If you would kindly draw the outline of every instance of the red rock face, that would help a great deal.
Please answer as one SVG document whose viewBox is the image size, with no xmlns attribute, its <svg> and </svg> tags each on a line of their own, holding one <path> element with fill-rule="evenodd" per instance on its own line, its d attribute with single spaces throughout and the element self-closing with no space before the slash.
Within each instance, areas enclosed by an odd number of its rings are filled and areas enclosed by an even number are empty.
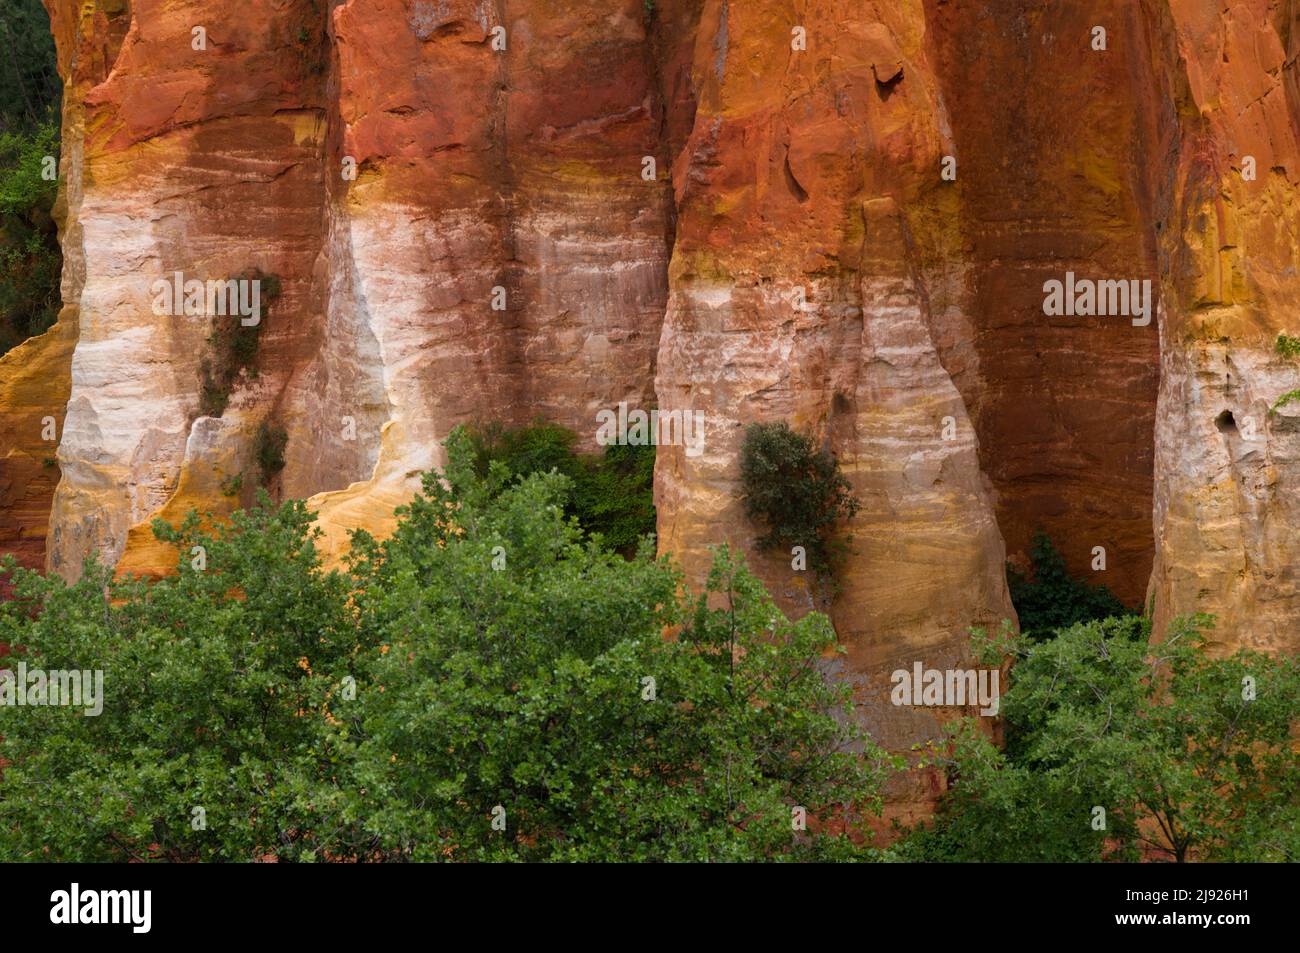
<svg viewBox="0 0 1300 953">
<path fill-rule="evenodd" d="M 1152 560 L 1151 530 L 1153 431 L 1159 371 L 1158 328 L 1154 313 L 1159 294 L 1151 184 L 1162 162 L 1160 131 L 1163 110 L 1139 7 L 1123 2 L 1061 3 L 1055 2 L 931 3 L 925 4 L 930 40 L 950 116 L 958 171 L 956 222 L 969 270 L 960 308 L 963 319 L 945 335 L 944 357 L 977 424 L 981 465 L 994 484 L 998 519 L 1012 557 L 1023 559 L 1033 534 L 1040 529 L 1052 536 L 1073 572 L 1109 586 L 1131 607 L 1141 605 Z M 1149 325 L 1136 328 L 1127 316 L 1044 315 L 1044 283 L 1068 273 L 1089 280 L 1145 279 L 1153 286 Z M 1106 571 L 1093 571 L 1093 547 L 1105 549 Z M 1106 29 L 1105 50 L 1094 49 L 1093 26 Z"/>
<path fill-rule="evenodd" d="M 44 568 L 50 504 L 60 476 L 56 456 L 67 398 L 69 367 L 74 341 L 75 318 L 64 317 L 52 330 L 9 351 L 0 360 L 0 405 L 5 409 L 0 418 L 0 445 L 6 449 L 0 460 L 0 553 L 13 554 L 20 564 L 30 568 Z"/>
<path fill-rule="evenodd" d="M 1297 25 L 1264 0 L 1239 0 L 1223 10 L 1180 0 L 820 2 L 804 10 L 758 0 L 574 0 L 367 0 L 222 3 L 48 0 L 67 88 L 64 140 L 65 309 L 58 328 L 0 361 L 0 546 L 72 577 L 91 551 L 132 572 L 165 573 L 176 557 L 152 542 L 149 521 L 249 503 L 257 478 L 253 438 L 263 424 L 286 431 L 285 468 L 268 479 L 278 495 L 308 498 L 336 552 L 354 526 L 383 534 L 454 426 L 466 420 L 563 423 L 594 448 L 599 412 L 625 404 L 704 414 L 703 447 L 661 446 L 655 475 L 660 542 L 698 583 L 718 542 L 743 548 L 788 612 L 827 609 L 848 652 L 826 670 L 855 684 L 867 727 L 895 751 L 934 735 L 951 712 L 889 705 L 888 676 L 896 668 L 965 666 L 968 627 L 1014 618 L 1003 571 L 1038 528 L 1051 533 L 1072 567 L 1135 604 L 1152 597 L 1159 627 L 1187 611 L 1214 611 L 1223 647 L 1300 648 L 1294 408 L 1270 406 L 1300 383 L 1300 367 L 1271 351 L 1297 304 Z M 739 500 L 738 455 L 745 423 L 785 419 L 836 452 L 862 503 L 836 596 L 818 595 L 785 553 L 759 553 Z M 254 366 L 235 378 L 222 414 L 203 413 L 202 362 L 213 359 L 207 320 L 154 314 L 154 282 L 179 270 L 187 277 L 275 276 L 281 294 L 267 305 Z M 1151 279 L 1153 318 L 1044 313 L 1045 281 Z M 923 811 L 943 787 L 940 777 L 911 777 L 892 790 L 897 814 Z M 58 417 L 57 464 L 46 467 L 38 420 Z"/>
</svg>

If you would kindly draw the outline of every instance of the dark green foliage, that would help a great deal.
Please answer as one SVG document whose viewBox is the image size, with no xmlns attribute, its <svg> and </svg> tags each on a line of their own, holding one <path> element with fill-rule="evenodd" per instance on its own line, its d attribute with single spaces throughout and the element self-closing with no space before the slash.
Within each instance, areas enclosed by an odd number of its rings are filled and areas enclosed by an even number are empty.
<svg viewBox="0 0 1300 953">
<path fill-rule="evenodd" d="M 886 759 L 862 733 L 850 706 L 851 685 L 825 680 L 817 663 L 835 644 L 829 620 L 815 613 L 790 624 L 737 556 L 719 551 L 704 593 L 684 592 L 680 573 L 646 546 L 630 561 L 597 546 L 561 511 L 567 480 L 549 471 L 510 481 L 502 463 L 477 478 L 467 436 L 459 431 L 450 439 L 446 483 L 430 474 L 386 543 L 357 533 L 349 573 L 323 572 L 303 503 L 272 507 L 264 492 L 256 508 L 214 533 L 193 513 L 179 529 L 155 523 L 155 534 L 179 550 L 178 575 L 152 583 L 119 580 L 92 564 L 74 585 L 5 563 L 16 598 L 0 605 L 0 639 L 49 667 L 104 669 L 104 711 L 95 718 L 61 706 L 6 708 L 0 750 L 0 861 L 247 860 L 686 860 L 851 859 L 868 855 L 844 836 L 791 830 L 792 806 L 839 816 L 847 804 L 859 834 L 865 813 L 877 812 Z M 505 830 L 491 828 L 495 807 L 504 810 Z M 206 811 L 206 828 L 194 829 L 195 807 Z"/>
<path fill-rule="evenodd" d="M 40 0 L 6 0 L 0 7 L 0 133 L 30 130 L 43 124 L 57 111 L 62 91 L 62 83 L 57 71 L 55 47 L 50 27 L 50 20 Z"/>
<path fill-rule="evenodd" d="M 834 543 L 831 535 L 836 523 L 853 518 L 860 506 L 847 479 L 841 474 L 838 462 L 829 449 L 816 449 L 810 437 L 792 431 L 786 423 L 753 423 L 746 428 L 741 454 L 741 474 L 746 514 L 767 527 L 767 532 L 757 540 L 761 547 L 790 551 L 795 546 L 805 547 L 809 568 L 825 579 L 833 575 L 834 563 L 846 546 Z"/>
<path fill-rule="evenodd" d="M 243 480 L 243 473 L 241 472 L 229 477 L 222 479 L 220 483 L 220 489 L 223 496 L 230 497 L 238 497 L 242 490 Z"/>
<path fill-rule="evenodd" d="M 1291 730 L 1300 708 L 1300 661 L 1244 651 L 1217 660 L 1206 654 L 1204 633 L 1212 625 L 1207 617 L 1174 621 L 1160 644 L 1148 645 L 1149 620 L 1130 616 L 1074 624 L 1043 643 L 1005 632 L 995 640 L 976 632 L 975 649 L 986 665 L 998 665 L 1008 653 L 1014 662 L 1008 689 L 1002 692 L 1001 715 L 1021 743 L 1001 752 L 969 718 L 932 752 L 932 761 L 945 767 L 954 783 L 934 824 L 917 830 L 891 851 L 898 859 L 978 861 L 1194 860 L 1300 861 L 1300 760 L 1294 754 Z M 1104 829 L 1095 829 L 1098 806 L 1105 810 Z"/>
<path fill-rule="evenodd" d="M 527 427 L 507 429 L 495 424 L 466 430 L 478 477 L 486 477 L 493 461 L 501 462 L 512 480 L 555 470 L 568 478 L 565 508 L 588 534 L 600 534 L 606 546 L 630 557 L 643 536 L 656 532 L 653 496 L 653 475 L 656 449 L 652 446 L 610 445 L 601 455 L 583 456 L 575 453 L 576 434 L 562 427 L 540 422 Z"/>
<path fill-rule="evenodd" d="M 59 284 L 62 261 L 52 209 L 57 193 L 57 180 L 43 177 L 46 156 L 58 159 L 60 153 L 58 107 L 61 90 L 49 20 L 39 0 L 7 0 L 0 8 L 0 354 L 54 326 L 60 306 Z"/>
<path fill-rule="evenodd" d="M 59 288 L 62 261 L 52 209 L 57 193 L 57 181 L 42 177 L 46 156 L 57 159 L 59 152 L 57 121 L 51 120 L 28 131 L 0 132 L 0 354 L 53 326 L 61 304 Z"/>
<path fill-rule="evenodd" d="M 284 453 L 288 439 L 287 432 L 283 429 L 272 425 L 264 421 L 260 425 L 254 439 L 253 450 L 259 469 L 263 486 L 267 483 L 282 470 L 285 465 Z"/>
<path fill-rule="evenodd" d="M 1040 532 L 1035 535 L 1031 548 L 1032 574 L 1026 575 L 1008 563 L 1007 572 L 1010 595 L 1018 616 L 1022 632 L 1034 638 L 1046 637 L 1055 630 L 1081 622 L 1128 614 L 1129 610 L 1104 586 L 1089 584 L 1070 575 L 1063 559 L 1046 534 Z"/>
<path fill-rule="evenodd" d="M 214 315 L 207 341 L 207 353 L 200 362 L 200 390 L 199 415 L 221 417 L 229 402 L 232 390 L 242 373 L 256 378 L 260 337 L 271 304 L 281 294 L 281 283 L 277 276 L 253 272 L 235 280 L 259 281 L 261 320 L 255 325 L 245 326 L 239 314 Z"/>
</svg>

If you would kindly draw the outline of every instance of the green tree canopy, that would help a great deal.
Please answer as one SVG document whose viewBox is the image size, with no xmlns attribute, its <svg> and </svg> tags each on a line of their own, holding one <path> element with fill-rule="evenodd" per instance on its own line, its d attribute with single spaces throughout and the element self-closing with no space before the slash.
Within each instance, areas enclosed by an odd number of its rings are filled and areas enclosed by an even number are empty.
<svg viewBox="0 0 1300 953">
<path fill-rule="evenodd" d="M 179 528 L 156 523 L 156 533 L 179 548 L 178 574 L 155 582 L 117 581 L 92 564 L 75 586 L 6 564 L 17 598 L 0 606 L 0 636 L 29 667 L 103 670 L 104 710 L 96 717 L 65 707 L 26 706 L 1 709 L 0 859 L 343 860 L 731 860 L 859 856 L 850 839 L 814 829 L 829 811 L 856 824 L 876 809 L 886 760 L 857 726 L 846 685 L 825 679 L 819 661 L 835 645 L 829 621 L 819 614 L 788 623 L 738 557 L 720 549 L 704 592 L 685 592 L 679 572 L 645 547 L 629 561 L 590 540 L 562 510 L 567 478 L 553 471 L 512 481 L 500 463 L 480 478 L 466 434 L 451 437 L 445 481 L 430 475 L 388 541 L 357 535 L 349 571 L 324 571 L 304 504 L 260 505 L 215 530 L 194 514 Z M 792 830 L 794 807 L 806 807 L 813 831 Z"/>
<path fill-rule="evenodd" d="M 1164 642 L 1148 645 L 1149 620 L 1131 616 L 1075 624 L 1040 644 L 1023 637 L 976 638 L 985 662 L 997 663 L 1008 650 L 1014 660 L 1010 688 L 1002 697 L 1001 712 L 1018 745 L 1003 752 L 969 719 L 933 754 L 946 767 L 954 783 L 941 816 L 893 849 L 900 858 L 997 861 L 1070 861 L 1149 858 L 1170 860 L 1289 861 L 1300 859 L 1300 765 L 1291 728 L 1300 710 L 1300 662 L 1243 650 L 1221 659 L 1206 654 L 1204 634 L 1211 622 L 1205 616 L 1174 622 Z"/>
</svg>

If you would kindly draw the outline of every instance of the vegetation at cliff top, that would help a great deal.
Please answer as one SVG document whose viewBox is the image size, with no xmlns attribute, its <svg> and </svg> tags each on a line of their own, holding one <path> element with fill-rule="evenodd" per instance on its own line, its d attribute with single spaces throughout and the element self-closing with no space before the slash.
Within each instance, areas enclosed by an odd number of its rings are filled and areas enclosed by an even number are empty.
<svg viewBox="0 0 1300 953">
<path fill-rule="evenodd" d="M 103 669 L 102 713 L 36 703 L 8 709 L 0 749 L 0 860 L 197 860 L 693 860 L 845 859 L 867 855 L 848 838 L 792 825 L 793 808 L 848 816 L 855 826 L 876 809 L 887 760 L 856 725 L 846 684 L 827 682 L 815 662 L 835 644 L 830 622 L 819 614 L 788 623 L 738 556 L 720 548 L 703 593 L 685 592 L 679 572 L 645 545 L 631 561 L 594 544 L 563 511 L 571 481 L 555 471 L 514 479 L 499 461 L 480 477 L 468 436 L 451 437 L 445 482 L 431 474 L 385 543 L 358 532 L 347 572 L 324 572 L 304 503 L 260 504 L 217 530 L 193 513 L 179 528 L 155 523 L 156 535 L 179 549 L 178 575 L 152 583 L 118 579 L 92 563 L 76 585 L 5 564 L 16 598 L 0 605 L 0 642 L 22 647 L 18 660 L 50 669 Z M 191 561 L 195 546 L 207 554 L 203 571 Z"/>
<path fill-rule="evenodd" d="M 740 459 L 743 498 L 746 514 L 766 529 L 757 542 L 760 547 L 790 552 L 796 545 L 805 549 L 808 568 L 824 581 L 831 581 L 837 561 L 848 548 L 846 541 L 834 539 L 834 526 L 853 517 L 861 507 L 831 451 L 815 447 L 811 437 L 795 432 L 785 423 L 751 423 L 745 430 Z"/>
<path fill-rule="evenodd" d="M 46 160 L 59 157 L 58 103 L 61 91 L 48 17 L 38 0 L 14 0 L 0 10 L 0 354 L 54 325 L 60 305 L 59 284 L 62 261 L 52 209 L 57 193 L 56 166 Z"/>
</svg>

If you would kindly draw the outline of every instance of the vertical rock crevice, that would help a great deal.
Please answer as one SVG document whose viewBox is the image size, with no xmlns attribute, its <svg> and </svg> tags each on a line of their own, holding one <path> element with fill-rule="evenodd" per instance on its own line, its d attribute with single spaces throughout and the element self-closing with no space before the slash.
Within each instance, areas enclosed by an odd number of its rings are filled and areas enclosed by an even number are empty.
<svg viewBox="0 0 1300 953">
<path fill-rule="evenodd" d="M 951 119 L 956 170 L 949 226 L 967 272 L 951 311 L 964 320 L 942 333 L 943 357 L 972 412 L 979 438 L 981 464 L 994 486 L 998 518 L 1012 560 L 1025 564 L 1032 536 L 1041 529 L 1053 538 L 1073 573 L 1107 585 L 1131 607 L 1142 604 L 1152 561 L 1153 436 L 1159 375 L 1157 258 L 1152 178 L 1160 175 L 1162 99 L 1148 52 L 1149 34 L 1135 4 L 1116 2 L 1062 3 L 1050 0 L 957 4 L 926 0 L 928 35 Z M 1152 292 L 1147 326 L 1135 326 L 1129 314 L 1045 314 L 1045 281 L 1068 282 L 1069 274 L 1082 281 L 1147 281 Z M 1095 547 L 1105 549 L 1106 569 L 1094 571 Z"/>
</svg>

